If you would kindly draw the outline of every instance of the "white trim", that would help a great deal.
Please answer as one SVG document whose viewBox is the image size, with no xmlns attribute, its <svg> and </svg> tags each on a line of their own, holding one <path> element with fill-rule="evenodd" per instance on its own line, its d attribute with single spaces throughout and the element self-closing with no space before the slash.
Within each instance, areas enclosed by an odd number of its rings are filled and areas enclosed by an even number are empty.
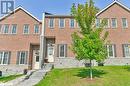
<svg viewBox="0 0 130 86">
<path fill-rule="evenodd" d="M 16 35 L 17 33 L 17 29 L 18 25 L 16 24 L 12 24 L 11 27 L 11 33 L 12 35 Z M 13 25 L 16 25 L 16 33 L 12 33 Z"/>
<path fill-rule="evenodd" d="M 128 27 L 128 23 L 127 18 L 122 18 L 121 20 L 122 24 L 122 29 L 127 29 Z M 126 19 L 126 27 L 123 27 L 123 20 L 122 19 Z"/>
<path fill-rule="evenodd" d="M 118 22 L 117 24 L 117 18 L 111 18 L 111 27 L 112 29 L 116 29 L 118 26 L 117 27 Z M 115 19 L 116 26 L 114 28 L 112 25 L 112 19 Z"/>
<path fill-rule="evenodd" d="M 109 59 L 110 58 L 115 58 L 115 49 L 113 44 L 112 44 L 108 45 L 107 46 L 107 50 Z M 113 56 L 109 56 L 109 46 L 111 45 L 112 46 Z"/>
<path fill-rule="evenodd" d="M 9 59 L 9 51 L 2 51 L 2 59 L 0 65 L 8 65 Z M 4 56 L 6 52 L 8 55 L 7 59 L 6 64 L 3 64 L 4 59 L 5 57 Z M 0 53 L 1 53 L 1 52 L 0 51 Z"/>
<path fill-rule="evenodd" d="M 65 56 L 66 52 L 66 48 L 65 44 L 60 44 L 59 45 L 59 58 L 63 58 L 67 57 Z M 64 56 L 62 57 L 60 55 L 60 47 L 63 45 L 64 47 Z"/>
<path fill-rule="evenodd" d="M 116 3 L 117 4 L 118 4 L 127 10 L 130 11 L 130 9 L 124 5 L 120 3 L 120 2 L 115 0 L 115 1 L 110 4 L 106 7 L 97 13 L 96 16 L 98 16 L 99 15 L 110 7 Z"/>
<path fill-rule="evenodd" d="M 2 34 L 9 34 L 10 30 L 10 25 L 8 24 L 4 24 L 2 32 Z M 5 33 L 5 25 L 8 25 L 8 33 Z"/>
<path fill-rule="evenodd" d="M 110 28 L 110 19 L 108 18 L 104 18 L 107 19 L 108 26 L 105 26 L 105 28 Z"/>
<path fill-rule="evenodd" d="M 60 29 L 64 29 L 65 27 L 65 18 L 59 18 L 59 27 Z M 64 21 L 64 26 L 62 27 L 60 27 L 60 19 L 63 19 Z"/>
<path fill-rule="evenodd" d="M 23 34 L 26 35 L 30 34 L 30 25 L 28 24 L 24 24 L 23 29 Z M 28 25 L 28 33 L 24 33 L 25 25 Z"/>
<path fill-rule="evenodd" d="M 22 7 L 17 7 L 16 9 L 8 14 L 5 15 L 0 18 L 0 20 L 1 20 L 8 16 L 14 12 L 20 9 L 21 9 L 26 13 L 39 22 L 41 22 L 41 20 L 40 20 L 34 16 Z"/>
<path fill-rule="evenodd" d="M 40 25 L 38 24 L 34 24 L 34 29 L 33 33 L 34 35 L 39 34 L 40 34 Z M 38 25 L 39 29 L 38 33 L 35 33 L 35 25 Z"/>
<path fill-rule="evenodd" d="M 55 25 L 55 19 L 53 18 L 49 18 L 48 25 L 48 26 L 50 29 L 54 29 Z M 53 19 L 53 27 L 50 27 L 50 20 Z"/>
<path fill-rule="evenodd" d="M 76 27 L 75 24 L 76 26 L 75 22 L 76 24 L 75 19 L 70 18 L 69 21 L 69 26 L 72 30 L 73 29 Z M 74 27 L 71 27 L 71 20 L 74 20 Z"/>
<path fill-rule="evenodd" d="M 27 57 L 28 53 L 28 51 L 26 54 L 26 51 L 20 51 L 19 54 L 19 60 L 18 64 L 21 65 L 26 65 L 26 59 L 28 62 L 28 58 L 27 60 L 28 56 Z M 21 57 L 21 53 L 25 53 L 25 58 L 24 56 L 25 60 L 24 58 L 24 64 L 20 64 Z"/>
</svg>

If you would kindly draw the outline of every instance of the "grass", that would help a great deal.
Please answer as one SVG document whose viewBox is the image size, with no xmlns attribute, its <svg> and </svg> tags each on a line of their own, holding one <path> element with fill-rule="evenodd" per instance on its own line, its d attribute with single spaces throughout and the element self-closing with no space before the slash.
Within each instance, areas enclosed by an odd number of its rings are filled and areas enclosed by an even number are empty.
<svg viewBox="0 0 130 86">
<path fill-rule="evenodd" d="M 20 74 L 18 75 L 12 75 L 4 77 L 0 77 L 0 82 L 7 82 L 11 80 L 16 79 L 18 77 L 22 76 L 24 74 Z"/>
<path fill-rule="evenodd" d="M 106 66 L 102 67 L 95 67 L 93 68 L 93 72 L 94 76 L 93 74 L 94 79 L 92 81 L 88 78 L 85 77 L 89 77 L 89 68 L 81 68 L 65 69 L 54 69 L 50 72 L 49 72 L 45 78 L 46 79 L 41 80 L 36 86 L 130 86 L 130 66 Z"/>
</svg>

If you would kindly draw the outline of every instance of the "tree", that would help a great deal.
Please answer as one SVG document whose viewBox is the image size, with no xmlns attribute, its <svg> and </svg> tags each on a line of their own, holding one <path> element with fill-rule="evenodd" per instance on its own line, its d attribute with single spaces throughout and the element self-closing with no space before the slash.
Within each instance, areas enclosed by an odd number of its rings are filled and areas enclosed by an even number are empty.
<svg viewBox="0 0 130 86">
<path fill-rule="evenodd" d="M 96 27 L 95 21 L 96 19 L 96 14 L 98 11 L 98 10 L 94 5 L 94 4 L 93 0 L 91 0 L 87 1 L 84 5 L 82 4 L 78 4 L 77 8 L 75 4 L 74 3 L 71 9 L 71 13 L 73 17 L 74 16 L 75 19 L 79 25 L 80 29 L 79 31 L 73 33 L 72 36 L 72 40 L 73 42 L 71 48 L 72 50 L 75 54 L 77 59 L 80 60 L 88 60 L 86 61 L 90 60 L 90 77 L 92 81 L 92 60 L 96 60 L 98 62 L 104 61 L 106 59 L 107 55 L 107 48 L 106 50 L 105 46 L 107 42 L 106 39 L 108 35 L 108 32 L 103 31 L 103 29 L 105 25 L 107 22 L 103 19 L 99 26 L 100 27 Z"/>
</svg>

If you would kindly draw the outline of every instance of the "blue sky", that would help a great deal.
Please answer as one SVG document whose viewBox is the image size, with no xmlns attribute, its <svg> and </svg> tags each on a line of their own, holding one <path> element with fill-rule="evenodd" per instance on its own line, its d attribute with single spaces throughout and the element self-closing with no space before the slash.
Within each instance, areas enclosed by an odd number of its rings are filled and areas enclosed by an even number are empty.
<svg viewBox="0 0 130 86">
<path fill-rule="evenodd" d="M 42 17 L 42 13 L 44 12 L 48 12 L 54 14 L 60 14 L 62 15 L 66 14 L 70 14 L 70 9 L 73 3 L 79 4 L 77 3 L 82 3 L 82 4 L 86 2 L 86 0 L 15 0 L 16 6 L 17 8 L 17 6 L 21 6 L 31 13 L 35 16 L 39 18 L 40 20 Z M 102 9 L 112 2 L 113 1 L 115 0 L 94 0 L 95 4 L 98 8 Z M 130 8 L 130 0 L 118 0 L 125 5 Z"/>
</svg>

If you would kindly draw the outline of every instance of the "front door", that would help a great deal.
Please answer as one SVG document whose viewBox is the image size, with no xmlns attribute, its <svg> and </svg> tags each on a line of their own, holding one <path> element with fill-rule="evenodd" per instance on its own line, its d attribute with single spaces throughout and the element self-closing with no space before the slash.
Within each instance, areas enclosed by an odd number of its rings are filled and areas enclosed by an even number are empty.
<svg viewBox="0 0 130 86">
<path fill-rule="evenodd" d="M 48 59 L 48 62 L 54 62 L 54 45 L 48 44 L 48 51 L 47 55 Z"/>
<path fill-rule="evenodd" d="M 34 65 L 34 69 L 40 69 L 40 65 L 39 56 L 39 50 L 33 50 L 33 55 Z"/>
</svg>

